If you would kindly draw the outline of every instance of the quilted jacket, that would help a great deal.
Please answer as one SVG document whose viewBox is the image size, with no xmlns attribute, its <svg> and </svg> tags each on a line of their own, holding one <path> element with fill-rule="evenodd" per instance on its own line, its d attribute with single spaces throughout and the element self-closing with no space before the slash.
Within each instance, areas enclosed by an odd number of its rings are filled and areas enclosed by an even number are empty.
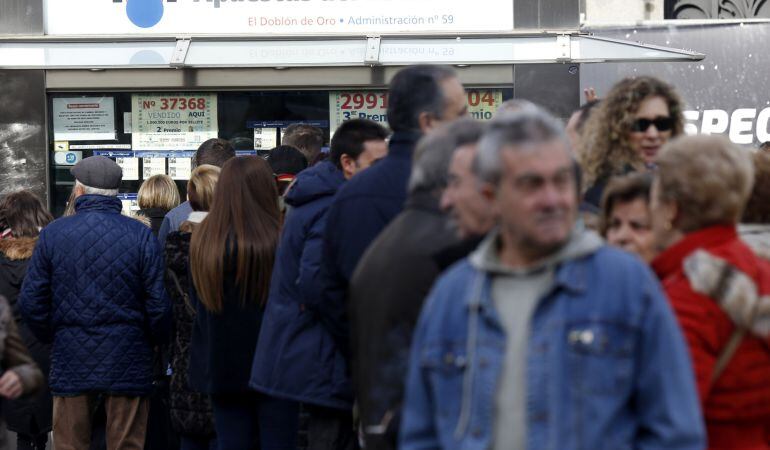
<svg viewBox="0 0 770 450">
<path fill-rule="evenodd" d="M 770 264 L 757 257 L 739 238 L 733 226 L 713 226 L 689 234 L 658 256 L 653 262 L 653 267 L 660 278 L 688 342 L 706 423 L 710 449 L 770 449 L 770 383 Z M 737 326 L 748 330 L 726 367 L 716 380 L 711 380 L 716 362 Z M 728 276 L 722 276 L 724 265 L 729 267 Z"/>
<path fill-rule="evenodd" d="M 150 229 L 138 221 L 121 215 L 121 201 L 115 197 L 85 195 L 76 200 L 76 215 L 56 220 L 42 230 L 25 278 L 18 303 L 21 313 L 30 329 L 44 342 L 53 342 L 51 361 L 50 386 L 55 396 L 72 396 L 92 392 L 134 396 L 150 394 L 152 387 L 153 346 L 166 340 L 170 321 L 170 304 L 164 288 L 164 265 L 161 250 Z"/>
</svg>

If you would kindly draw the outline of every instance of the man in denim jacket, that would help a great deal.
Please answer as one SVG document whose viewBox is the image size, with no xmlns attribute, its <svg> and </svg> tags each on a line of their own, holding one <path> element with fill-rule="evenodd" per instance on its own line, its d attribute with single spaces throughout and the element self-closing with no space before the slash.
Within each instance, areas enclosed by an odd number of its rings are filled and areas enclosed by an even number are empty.
<svg viewBox="0 0 770 450">
<path fill-rule="evenodd" d="M 548 114 L 535 108 L 500 116 L 491 125 L 479 145 L 474 170 L 484 183 L 480 187 L 499 213 L 499 225 L 470 257 L 456 264 L 437 282 L 422 312 L 413 342 L 400 441 L 403 449 L 451 448 L 476 449 L 700 449 L 705 447 L 705 435 L 690 362 L 683 339 L 662 290 L 647 267 L 634 256 L 603 245 L 600 239 L 577 224 L 578 195 L 577 168 L 570 155 L 562 126 Z"/>
</svg>

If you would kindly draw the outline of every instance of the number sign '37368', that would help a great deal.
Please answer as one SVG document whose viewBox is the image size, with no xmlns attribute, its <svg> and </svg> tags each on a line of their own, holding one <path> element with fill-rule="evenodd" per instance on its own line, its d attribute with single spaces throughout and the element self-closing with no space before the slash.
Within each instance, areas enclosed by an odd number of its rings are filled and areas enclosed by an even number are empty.
<svg viewBox="0 0 770 450">
<path fill-rule="evenodd" d="M 218 135 L 217 109 L 217 94 L 199 94 L 132 94 L 132 118 L 133 128 L 132 145 L 134 150 L 195 150 L 203 142 Z"/>
<path fill-rule="evenodd" d="M 343 121 L 361 118 L 375 121 L 387 126 L 387 113 L 388 99 L 386 91 L 339 91 L 330 93 L 329 97 L 330 115 L 330 125 L 332 133 Z M 469 115 L 479 120 L 490 120 L 502 102 L 502 90 L 470 90 L 467 92 Z"/>
</svg>

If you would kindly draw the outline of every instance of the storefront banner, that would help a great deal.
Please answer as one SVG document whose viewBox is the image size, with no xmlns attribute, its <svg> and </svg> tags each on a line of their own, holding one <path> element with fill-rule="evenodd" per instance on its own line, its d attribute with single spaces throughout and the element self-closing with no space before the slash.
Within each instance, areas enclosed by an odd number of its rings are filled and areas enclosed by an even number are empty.
<svg viewBox="0 0 770 450">
<path fill-rule="evenodd" d="M 480 2 L 465 0 L 246 0 L 48 0 L 44 3 L 47 34 L 56 35 L 153 34 L 238 34 L 261 35 L 343 34 L 450 32 L 505 32 L 514 30 L 513 0 L 484 0 Z"/>
<path fill-rule="evenodd" d="M 134 150 L 194 150 L 207 139 L 218 137 L 217 107 L 217 94 L 132 94 L 132 145 Z"/>
<path fill-rule="evenodd" d="M 386 91 L 335 91 L 329 94 L 330 125 L 332 134 L 342 122 L 353 119 L 366 119 L 381 123 L 387 127 L 387 105 L 388 97 Z M 470 116 L 478 120 L 490 120 L 502 102 L 502 90 L 497 89 L 487 90 L 472 89 L 467 91 L 468 103 L 468 108 Z"/>
<path fill-rule="evenodd" d="M 119 157 L 115 159 L 117 164 L 121 167 L 123 175 L 122 181 L 135 181 L 139 180 L 139 158 L 133 157 Z"/>
<path fill-rule="evenodd" d="M 189 180 L 191 176 L 192 166 L 192 158 L 168 158 L 168 174 L 172 179 L 177 180 Z"/>
<path fill-rule="evenodd" d="M 52 110 L 54 131 L 54 140 L 59 141 L 115 140 L 115 117 L 114 101 L 112 97 L 94 97 L 90 98 L 53 98 Z"/>
</svg>

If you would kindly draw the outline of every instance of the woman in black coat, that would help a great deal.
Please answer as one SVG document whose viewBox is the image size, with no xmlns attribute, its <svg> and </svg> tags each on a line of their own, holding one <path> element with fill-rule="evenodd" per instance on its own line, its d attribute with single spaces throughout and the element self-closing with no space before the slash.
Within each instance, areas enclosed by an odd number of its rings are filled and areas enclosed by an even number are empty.
<svg viewBox="0 0 770 450">
<path fill-rule="evenodd" d="M 50 367 L 50 346 L 37 340 L 22 319 L 17 306 L 17 297 L 41 229 L 52 221 L 52 217 L 37 196 L 28 191 L 20 191 L 6 195 L 0 203 L 0 233 L 3 237 L 0 241 L 0 295 L 6 298 L 10 305 L 22 339 L 26 345 L 33 359 L 47 379 Z M 8 429 L 17 433 L 17 441 L 18 449 L 45 449 L 48 433 L 52 427 L 52 396 L 46 387 L 33 396 L 6 402 L 3 411 Z"/>
<path fill-rule="evenodd" d="M 169 211 L 179 205 L 180 201 L 179 191 L 174 181 L 170 176 L 163 174 L 159 174 L 151 177 L 144 181 L 140 187 L 137 196 L 137 202 L 140 209 L 137 213 L 140 216 L 149 219 L 149 224 L 155 236 L 157 236 L 164 218 Z"/>
<path fill-rule="evenodd" d="M 276 434 L 260 428 L 260 397 L 248 387 L 250 372 L 269 286 L 281 222 L 277 192 L 272 173 L 267 163 L 259 157 L 235 157 L 223 165 L 210 212 L 200 225 L 193 231 L 190 248 L 190 270 L 194 285 L 191 295 L 197 314 L 193 328 L 190 355 L 189 377 L 190 387 L 211 396 L 217 435 L 218 450 L 251 450 L 270 447 L 269 439 Z M 279 418 L 283 412 L 273 408 L 265 413 Z"/>
<path fill-rule="evenodd" d="M 173 305 L 173 329 L 169 352 L 171 372 L 170 391 L 170 416 L 171 426 L 180 436 L 181 450 L 206 450 L 216 447 L 216 443 L 211 405 L 208 396 L 190 389 L 187 372 L 190 358 L 190 343 L 196 312 L 188 295 L 191 284 L 189 273 L 189 250 L 192 230 L 200 224 L 210 207 L 220 170 L 218 166 L 202 165 L 193 170 L 187 186 L 187 194 L 193 211 L 187 220 L 181 224 L 180 230 L 171 232 L 167 237 L 165 243 L 166 269 L 166 288 Z"/>
</svg>

